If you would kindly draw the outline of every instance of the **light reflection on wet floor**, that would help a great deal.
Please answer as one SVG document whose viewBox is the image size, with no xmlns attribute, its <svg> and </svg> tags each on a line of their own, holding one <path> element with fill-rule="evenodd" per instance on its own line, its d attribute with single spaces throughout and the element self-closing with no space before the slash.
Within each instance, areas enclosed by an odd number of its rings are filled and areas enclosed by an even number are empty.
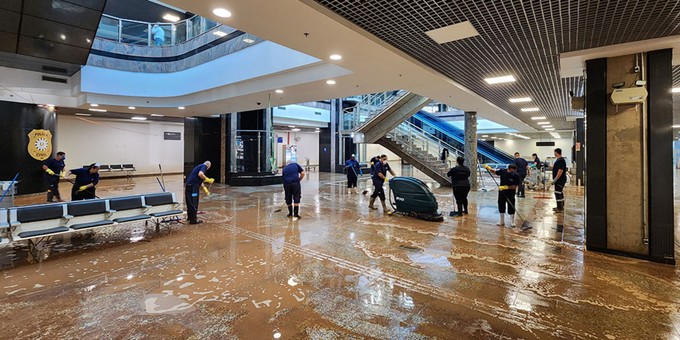
<svg viewBox="0 0 680 340">
<path fill-rule="evenodd" d="M 159 233 L 139 223 L 57 238 L 40 252 L 44 261 L 29 265 L 25 244 L 0 248 L 0 263 L 3 269 L 2 294 L 0 335 L 10 338 L 223 338 L 268 339 L 280 334 L 282 339 L 344 339 L 363 338 L 408 339 L 431 338 L 671 338 L 680 336 L 680 278 L 674 267 L 584 251 L 582 204 L 574 187 L 568 191 L 568 212 L 563 219 L 550 213 L 554 200 L 529 197 L 518 201 L 519 210 L 534 226 L 528 231 L 497 227 L 496 191 L 471 193 L 471 215 L 434 223 L 401 216 L 387 216 L 367 209 L 368 196 L 346 194 L 340 175 L 311 173 L 303 184 L 303 220 L 287 220 L 280 187 L 240 188 L 213 185 L 210 197 L 201 201 L 203 225 L 169 225 Z M 97 194 L 104 196 L 158 191 L 154 177 L 131 180 L 105 180 Z M 441 210 L 448 212 L 452 202 L 449 188 L 435 188 Z M 166 183 L 181 198 L 181 176 L 167 176 Z M 24 204 L 42 200 L 42 196 L 18 198 Z"/>
</svg>

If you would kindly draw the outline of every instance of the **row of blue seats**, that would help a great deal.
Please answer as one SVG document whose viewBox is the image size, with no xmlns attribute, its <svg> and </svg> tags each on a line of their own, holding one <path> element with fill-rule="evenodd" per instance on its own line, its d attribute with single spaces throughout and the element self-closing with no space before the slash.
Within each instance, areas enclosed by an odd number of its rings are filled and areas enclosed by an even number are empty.
<svg viewBox="0 0 680 340">
<path fill-rule="evenodd" d="M 165 192 L 150 194 L 58 203 L 35 205 L 0 209 L 0 231 L 9 242 L 50 236 L 135 221 L 148 220 L 154 220 L 158 225 L 161 219 L 185 214 L 176 200 L 174 193 Z"/>
</svg>

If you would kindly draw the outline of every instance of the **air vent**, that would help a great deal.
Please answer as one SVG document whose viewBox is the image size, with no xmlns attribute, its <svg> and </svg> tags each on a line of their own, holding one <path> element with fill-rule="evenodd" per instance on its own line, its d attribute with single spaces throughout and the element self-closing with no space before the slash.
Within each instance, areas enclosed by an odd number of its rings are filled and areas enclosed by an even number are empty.
<svg viewBox="0 0 680 340">
<path fill-rule="evenodd" d="M 42 70 L 46 72 L 55 73 L 68 74 L 68 73 L 67 69 L 58 67 L 43 65 L 42 68 Z"/>
<path fill-rule="evenodd" d="M 536 142 L 536 145 L 537 147 L 542 146 L 555 146 L 555 142 L 553 141 L 549 141 L 551 142 Z"/>
<path fill-rule="evenodd" d="M 42 78 L 43 82 L 44 81 L 67 84 L 68 80 L 67 78 L 61 78 L 46 76 L 43 75 Z"/>
</svg>

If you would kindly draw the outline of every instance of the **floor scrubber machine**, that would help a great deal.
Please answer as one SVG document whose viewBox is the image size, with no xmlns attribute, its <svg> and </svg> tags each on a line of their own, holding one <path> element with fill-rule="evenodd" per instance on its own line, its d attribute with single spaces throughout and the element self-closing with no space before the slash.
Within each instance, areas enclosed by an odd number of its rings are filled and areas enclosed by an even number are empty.
<svg viewBox="0 0 680 340">
<path fill-rule="evenodd" d="M 389 180 L 390 188 L 390 196 L 389 194 L 390 203 L 395 211 L 395 213 L 399 213 L 427 221 L 440 222 L 444 220 L 443 215 L 438 212 L 438 205 L 435 197 L 424 182 L 418 179 L 411 177 L 396 177 Z"/>
</svg>

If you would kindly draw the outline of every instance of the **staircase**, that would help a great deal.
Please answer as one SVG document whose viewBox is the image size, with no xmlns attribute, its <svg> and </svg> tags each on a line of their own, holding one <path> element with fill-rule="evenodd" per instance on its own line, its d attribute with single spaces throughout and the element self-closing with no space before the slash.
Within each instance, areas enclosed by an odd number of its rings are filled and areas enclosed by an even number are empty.
<svg viewBox="0 0 680 340">
<path fill-rule="evenodd" d="M 452 165 L 442 162 L 439 158 L 444 148 L 448 149 L 450 158 L 454 159 L 458 156 L 462 156 L 464 153 L 451 145 L 444 142 L 433 135 L 426 132 L 412 123 L 405 121 L 376 141 L 376 142 L 394 153 L 422 172 L 436 181 L 443 186 L 451 186 L 450 180 L 446 175 Z"/>
</svg>

